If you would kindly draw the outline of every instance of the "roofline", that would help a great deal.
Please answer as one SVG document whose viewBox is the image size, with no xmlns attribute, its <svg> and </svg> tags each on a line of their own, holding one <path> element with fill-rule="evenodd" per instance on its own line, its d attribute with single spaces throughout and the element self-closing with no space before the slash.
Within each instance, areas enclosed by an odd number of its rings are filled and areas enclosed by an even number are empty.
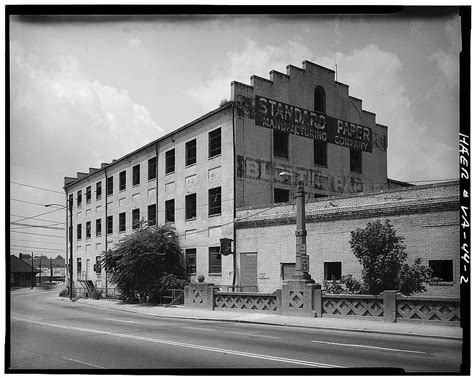
<svg viewBox="0 0 474 378">
<path fill-rule="evenodd" d="M 220 112 L 234 105 L 231 100 L 230 102 L 218 108 L 213 110 L 175 130 L 170 132 L 159 138 L 119 158 L 114 160 L 110 163 L 106 163 L 107 166 L 99 168 L 95 172 L 87 174 L 88 175 L 79 179 L 78 177 L 75 181 L 63 186 L 63 189 L 67 192 L 68 188 L 95 174 L 100 172 L 108 168 L 113 164 L 115 164 L 155 144 L 160 142 L 165 139 L 190 127 L 199 122 Z"/>
<path fill-rule="evenodd" d="M 417 185 L 413 185 L 401 188 L 385 189 L 378 191 L 356 193 L 344 194 L 335 196 L 331 196 L 315 199 L 309 199 L 308 203 L 320 202 L 337 200 L 358 197 L 358 198 L 363 197 L 371 196 L 383 193 L 389 193 L 409 191 L 424 189 L 427 189 L 431 187 L 436 187 L 451 186 L 455 184 L 459 185 L 461 181 L 457 180 L 452 180 L 452 181 L 430 184 Z M 276 207 L 290 206 L 294 203 L 289 202 L 285 204 L 280 203 L 276 204 L 269 203 L 265 204 L 242 207 L 239 207 L 235 210 L 239 211 L 261 209 L 265 208 Z"/>
</svg>

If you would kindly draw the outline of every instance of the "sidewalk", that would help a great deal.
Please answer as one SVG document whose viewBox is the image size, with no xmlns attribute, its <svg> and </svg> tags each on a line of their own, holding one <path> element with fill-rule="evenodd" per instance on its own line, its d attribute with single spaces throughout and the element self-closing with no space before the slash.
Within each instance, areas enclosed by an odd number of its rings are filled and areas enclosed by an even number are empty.
<svg viewBox="0 0 474 378">
<path fill-rule="evenodd" d="M 74 302 L 69 302 L 73 305 L 86 305 L 86 306 L 107 308 L 115 310 L 161 317 L 236 322 L 298 327 L 318 329 L 326 329 L 357 332 L 408 335 L 462 340 L 462 328 L 458 326 L 446 326 L 417 323 L 388 323 L 383 321 L 355 320 L 344 318 L 316 318 L 292 316 L 286 316 L 268 313 L 236 310 L 225 310 L 217 309 L 213 311 L 197 309 L 181 306 L 164 307 L 164 306 L 141 304 L 127 304 L 114 300 L 107 300 L 79 299 Z M 57 297 L 61 300 L 68 301 L 70 299 Z"/>
</svg>

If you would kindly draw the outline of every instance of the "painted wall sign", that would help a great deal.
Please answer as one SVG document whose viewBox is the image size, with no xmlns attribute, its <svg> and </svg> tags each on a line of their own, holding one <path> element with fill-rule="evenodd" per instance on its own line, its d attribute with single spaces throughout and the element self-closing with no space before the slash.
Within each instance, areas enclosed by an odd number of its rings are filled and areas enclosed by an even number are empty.
<svg viewBox="0 0 474 378">
<path fill-rule="evenodd" d="M 255 124 L 259 126 L 265 127 L 313 139 L 321 140 L 330 143 L 367 152 L 372 152 L 372 132 L 371 128 L 331 117 L 321 113 L 294 106 L 260 96 L 255 96 Z"/>
</svg>

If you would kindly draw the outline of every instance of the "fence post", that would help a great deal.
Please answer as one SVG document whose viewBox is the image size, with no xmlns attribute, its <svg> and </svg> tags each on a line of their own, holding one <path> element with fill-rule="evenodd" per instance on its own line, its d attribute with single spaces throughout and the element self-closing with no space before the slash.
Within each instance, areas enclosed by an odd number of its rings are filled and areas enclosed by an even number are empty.
<svg viewBox="0 0 474 378">
<path fill-rule="evenodd" d="M 384 321 L 393 323 L 396 322 L 396 309 L 397 311 L 396 302 L 396 295 L 397 291 L 395 290 L 385 290 L 387 291 L 383 291 L 383 305 Z"/>
<path fill-rule="evenodd" d="M 321 285 L 320 284 L 316 284 L 316 285 L 313 292 L 313 309 L 315 312 L 315 316 L 318 317 L 322 317 L 322 310 L 323 306 Z"/>
<path fill-rule="evenodd" d="M 199 283 L 194 283 L 189 285 L 184 288 L 184 302 L 185 306 L 196 307 L 204 309 L 214 310 L 214 284 L 204 282 L 204 275 L 199 275 L 198 279 Z"/>
<path fill-rule="evenodd" d="M 276 297 L 276 309 L 277 313 L 281 312 L 282 308 L 282 289 L 276 289 L 276 293 L 275 291 Z"/>
</svg>

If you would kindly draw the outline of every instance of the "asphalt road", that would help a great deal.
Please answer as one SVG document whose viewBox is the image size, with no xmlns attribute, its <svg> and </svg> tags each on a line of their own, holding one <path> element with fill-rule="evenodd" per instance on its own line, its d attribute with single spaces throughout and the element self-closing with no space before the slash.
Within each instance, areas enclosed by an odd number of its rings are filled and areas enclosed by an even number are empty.
<svg viewBox="0 0 474 378">
<path fill-rule="evenodd" d="M 6 366 L 8 370 L 76 369 L 190 369 L 189 374 L 199 372 L 195 369 L 260 368 L 273 369 L 314 368 L 402 368 L 409 372 L 436 373 L 459 373 L 461 360 L 461 341 L 433 338 L 377 334 L 211 321 L 160 318 L 108 309 L 87 307 L 79 302 L 60 301 L 57 291 L 47 291 L 22 289 L 11 292 L 10 337 L 10 361 L 6 360 Z"/>
</svg>

